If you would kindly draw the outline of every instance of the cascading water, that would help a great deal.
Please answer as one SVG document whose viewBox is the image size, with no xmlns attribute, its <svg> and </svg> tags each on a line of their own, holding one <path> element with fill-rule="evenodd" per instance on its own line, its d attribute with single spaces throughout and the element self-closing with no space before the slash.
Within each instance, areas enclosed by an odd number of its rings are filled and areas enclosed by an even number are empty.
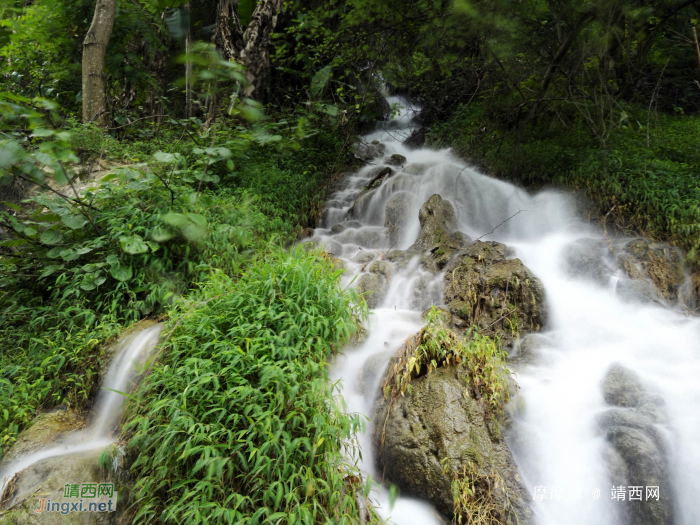
<svg viewBox="0 0 700 525">
<path fill-rule="evenodd" d="M 600 385 L 613 364 L 620 364 L 636 376 L 664 406 L 664 416 L 647 425 L 660 440 L 667 460 L 668 484 L 659 487 L 661 500 L 671 501 L 675 518 L 663 518 L 657 523 L 700 524 L 700 506 L 694 501 L 700 490 L 700 414 L 697 410 L 700 392 L 700 320 L 662 305 L 624 302 L 614 289 L 619 276 L 611 271 L 608 288 L 569 276 L 563 263 L 565 248 L 578 239 L 602 237 L 577 217 L 573 200 L 565 194 L 548 190 L 532 196 L 515 186 L 483 175 L 450 156 L 449 150 L 409 150 L 402 144 L 412 113 L 405 111 L 397 120 L 364 138 L 365 145 L 383 153 L 371 164 L 345 179 L 343 188 L 330 197 L 321 225 L 312 240 L 343 261 L 345 285 L 365 274 L 373 261 L 386 259 L 387 250 L 407 249 L 421 232 L 417 212 L 433 193 L 453 203 L 462 231 L 474 239 L 495 230 L 481 239 L 505 242 L 545 286 L 550 319 L 540 340 L 539 359 L 516 374 L 521 391 L 509 441 L 529 492 L 537 523 L 544 525 L 616 525 L 623 523 L 628 500 L 613 499 L 601 419 L 608 409 Z M 347 411 L 369 415 L 380 377 L 367 384 L 360 372 L 371 357 L 399 349 L 405 339 L 422 327 L 421 310 L 441 303 L 443 276 L 427 272 L 416 258 L 401 269 L 394 266 L 382 300 L 371 312 L 367 341 L 346 351 L 333 366 L 332 376 L 341 380 Z M 401 525 L 439 523 L 439 519 L 429 505 L 400 497 L 390 510 L 387 491 L 380 487 L 372 495 L 380 514 Z M 385 226 L 387 204 L 399 193 L 409 209 L 402 234 L 393 242 Z M 364 188 L 392 153 L 407 157 L 375 191 L 363 195 Z M 362 471 L 376 479 L 369 429 L 360 439 L 363 452 Z"/>
<path fill-rule="evenodd" d="M 7 484 L 15 475 L 35 463 L 53 457 L 90 451 L 104 448 L 114 442 L 114 432 L 121 417 L 125 398 L 122 392 L 128 392 L 131 383 L 157 344 L 163 326 L 159 324 L 144 329 L 125 339 L 116 350 L 112 361 L 108 369 L 94 407 L 94 418 L 91 424 L 83 430 L 75 432 L 60 445 L 43 449 L 23 457 L 4 467 L 0 473 L 0 500 Z"/>
</svg>

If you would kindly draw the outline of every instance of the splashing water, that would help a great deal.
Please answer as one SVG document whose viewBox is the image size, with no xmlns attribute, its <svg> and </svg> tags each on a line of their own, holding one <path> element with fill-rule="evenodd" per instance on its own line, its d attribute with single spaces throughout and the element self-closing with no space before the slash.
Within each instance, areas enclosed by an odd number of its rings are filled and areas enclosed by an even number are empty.
<svg viewBox="0 0 700 525">
<path fill-rule="evenodd" d="M 453 203 L 462 231 L 475 239 L 498 227 L 480 240 L 495 240 L 509 245 L 528 268 L 543 282 L 547 295 L 549 316 L 540 361 L 521 370 L 516 377 L 521 389 L 509 442 L 532 499 L 531 504 L 539 525 L 620 525 L 620 502 L 611 500 L 611 487 L 604 458 L 605 440 L 598 428 L 599 416 L 607 409 L 600 385 L 612 364 L 619 363 L 633 371 L 666 402 L 667 422 L 655 425 L 668 444 L 669 485 L 660 487 L 660 497 L 673 501 L 676 524 L 695 525 L 700 522 L 700 508 L 694 500 L 700 489 L 700 388 L 700 321 L 668 307 L 626 303 L 614 293 L 617 276 L 612 274 L 608 288 L 568 276 L 563 265 L 564 247 L 580 238 L 601 238 L 591 226 L 578 218 L 572 198 L 557 191 L 546 191 L 532 195 L 510 184 L 485 176 L 451 156 L 449 150 L 409 150 L 402 143 L 413 115 L 409 110 L 380 130 L 363 138 L 368 145 L 377 140 L 385 145 L 384 155 L 402 154 L 407 160 L 373 192 L 357 198 L 384 161 L 380 158 L 345 179 L 343 186 L 329 199 L 322 223 L 311 239 L 345 263 L 344 285 L 350 284 L 391 249 L 407 249 L 420 233 L 418 213 L 424 202 L 435 193 Z M 382 371 L 368 384 L 361 378 L 364 365 L 375 356 L 397 350 L 408 336 L 417 332 L 422 325 L 421 310 L 442 303 L 443 276 L 424 271 L 417 258 L 401 269 L 395 267 L 385 294 L 378 307 L 370 313 L 368 340 L 346 351 L 333 365 L 332 376 L 341 380 L 347 411 L 369 415 Z M 371 495 L 380 515 L 400 525 L 440 523 L 440 519 L 428 504 L 400 497 L 390 509 L 388 491 L 378 486 Z M 410 210 L 402 233 L 392 248 L 385 228 L 386 204 L 399 192 L 406 192 Z M 369 429 L 359 438 L 363 453 L 362 470 L 377 480 Z M 534 499 L 535 488 L 544 486 L 561 496 Z M 389 99 L 407 107 L 405 101 Z"/>
<path fill-rule="evenodd" d="M 61 445 L 40 450 L 23 457 L 4 467 L 0 474 L 0 500 L 7 484 L 15 475 L 35 463 L 48 458 L 102 449 L 114 442 L 114 434 L 122 415 L 125 398 L 122 392 L 128 392 L 132 381 L 157 345 L 163 327 L 159 324 L 139 331 L 121 342 L 108 369 L 95 403 L 93 421 L 86 429 L 72 433 Z"/>
</svg>

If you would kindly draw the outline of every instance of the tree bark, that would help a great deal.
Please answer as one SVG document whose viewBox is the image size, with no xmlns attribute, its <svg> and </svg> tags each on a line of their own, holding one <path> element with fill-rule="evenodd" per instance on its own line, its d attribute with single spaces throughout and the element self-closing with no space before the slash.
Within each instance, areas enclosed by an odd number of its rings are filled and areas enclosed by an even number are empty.
<svg viewBox="0 0 700 525">
<path fill-rule="evenodd" d="M 269 48 L 272 34 L 276 26 L 278 17 L 283 8 L 283 0 L 258 0 L 256 7 L 251 16 L 250 22 L 244 30 L 241 24 L 235 7 L 240 0 L 219 0 L 219 6 L 217 12 L 217 20 L 213 38 L 213 42 L 221 51 L 225 58 L 234 60 L 246 68 L 246 76 L 250 84 L 244 91 L 245 96 L 256 98 L 260 98 L 266 73 L 270 65 Z"/>
<path fill-rule="evenodd" d="M 107 126 L 105 95 L 105 58 L 106 50 L 112 31 L 116 14 L 116 0 L 97 0 L 93 19 L 83 43 L 82 71 L 83 121 L 87 123 L 95 121 L 102 126 Z"/>
</svg>

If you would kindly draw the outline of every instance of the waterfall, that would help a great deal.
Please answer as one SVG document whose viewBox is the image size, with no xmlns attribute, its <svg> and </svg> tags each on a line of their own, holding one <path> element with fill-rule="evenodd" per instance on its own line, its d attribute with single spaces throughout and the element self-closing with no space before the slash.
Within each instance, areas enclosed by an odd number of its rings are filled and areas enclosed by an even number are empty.
<svg viewBox="0 0 700 525">
<path fill-rule="evenodd" d="M 409 149 L 403 145 L 413 112 L 404 110 L 398 119 L 363 138 L 364 148 L 381 153 L 360 170 L 346 177 L 341 187 L 329 199 L 321 224 L 311 240 L 345 263 L 344 285 L 355 285 L 374 260 L 389 259 L 386 251 L 408 249 L 420 232 L 418 213 L 424 202 L 435 193 L 452 203 L 462 231 L 474 239 L 504 242 L 546 287 L 549 320 L 539 341 L 538 358 L 513 376 L 521 388 L 507 439 L 530 494 L 530 503 L 539 525 L 617 525 L 624 522 L 625 506 L 633 502 L 614 499 L 608 468 L 611 457 L 600 423 L 609 411 L 601 386 L 610 369 L 618 364 L 635 376 L 661 408 L 662 415 L 644 424 L 658 438 L 667 460 L 668 484 L 659 487 L 661 500 L 672 501 L 675 524 L 694 525 L 700 522 L 700 507 L 694 500 L 700 492 L 700 410 L 700 321 L 660 301 L 646 303 L 626 301 L 615 284 L 625 277 L 613 268 L 599 284 L 574 276 L 565 268 L 566 249 L 580 239 L 607 240 L 577 214 L 573 197 L 558 191 L 544 191 L 533 195 L 513 185 L 486 176 L 452 156 L 449 150 Z M 441 305 L 443 276 L 428 273 L 416 258 L 402 267 L 393 264 L 391 278 L 381 301 L 371 310 L 366 341 L 345 351 L 332 366 L 332 377 L 340 380 L 348 412 L 370 415 L 378 377 L 369 386 L 362 377 L 363 366 L 376 356 L 397 350 L 408 336 L 417 332 L 423 324 L 421 312 L 432 305 Z M 429 504 L 400 497 L 390 509 L 388 491 L 378 486 L 371 496 L 382 516 L 400 525 L 440 523 Z M 402 234 L 392 241 L 385 227 L 387 205 L 398 193 L 409 208 Z M 369 428 L 360 438 L 363 454 L 361 469 L 377 481 Z M 371 193 L 362 191 L 392 155 L 402 155 L 391 161 L 396 172 Z M 633 408 L 615 409 L 625 417 Z M 406 102 L 395 98 L 389 101 L 407 106 Z"/>
<path fill-rule="evenodd" d="M 20 458 L 4 467 L 0 473 L 0 499 L 7 483 L 18 473 L 35 463 L 48 458 L 102 449 L 113 443 L 116 430 L 122 415 L 125 398 L 123 394 L 129 391 L 132 381 L 157 345 L 163 327 L 159 324 L 144 329 L 124 339 L 118 346 L 106 373 L 95 403 L 92 422 L 86 429 L 72 433 L 61 445 L 42 449 Z"/>
</svg>

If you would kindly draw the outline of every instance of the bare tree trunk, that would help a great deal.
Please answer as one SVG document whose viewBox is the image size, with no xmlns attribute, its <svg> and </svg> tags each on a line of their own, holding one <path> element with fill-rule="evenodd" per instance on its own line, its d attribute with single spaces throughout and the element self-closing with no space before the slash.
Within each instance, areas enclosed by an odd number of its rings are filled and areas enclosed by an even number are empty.
<svg viewBox="0 0 700 525">
<path fill-rule="evenodd" d="M 185 115 L 188 120 L 192 115 L 192 62 L 188 59 L 185 64 L 185 75 L 186 79 L 185 84 Z M 188 24 L 188 29 L 185 38 L 185 52 L 188 58 L 191 52 L 192 38 L 191 24 Z M 189 2 L 185 5 L 188 10 L 190 9 L 190 4 Z"/>
<path fill-rule="evenodd" d="M 107 125 L 105 97 L 105 53 L 112 31 L 116 14 L 116 0 L 97 0 L 93 19 L 83 44 L 82 72 L 83 122 L 97 121 L 102 127 Z"/>
<path fill-rule="evenodd" d="M 265 76 L 270 64 L 269 49 L 272 34 L 276 26 L 278 16 L 283 8 L 283 0 L 259 0 L 247 26 L 244 31 L 235 8 L 240 0 L 219 0 L 216 26 L 213 38 L 213 42 L 222 52 L 226 58 L 235 60 L 246 68 L 246 76 L 250 83 L 244 92 L 245 96 L 260 98 L 260 89 L 263 84 Z"/>
</svg>

